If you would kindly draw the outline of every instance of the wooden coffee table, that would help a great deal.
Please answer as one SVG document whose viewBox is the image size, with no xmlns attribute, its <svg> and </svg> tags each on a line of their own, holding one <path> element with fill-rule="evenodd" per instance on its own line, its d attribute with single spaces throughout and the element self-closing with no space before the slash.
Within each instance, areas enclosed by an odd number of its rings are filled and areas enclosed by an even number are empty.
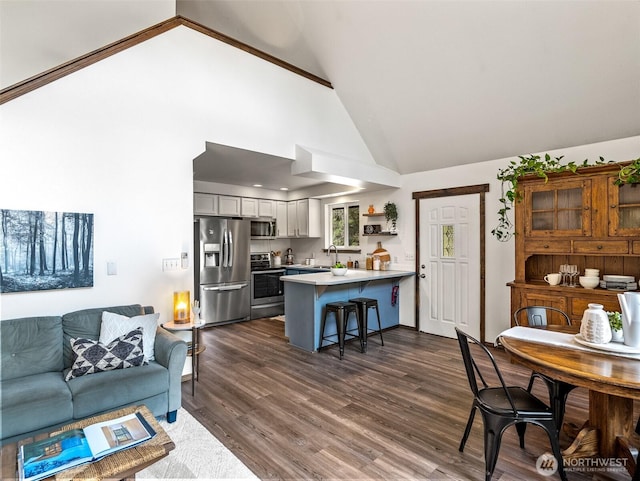
<svg viewBox="0 0 640 481">
<path fill-rule="evenodd" d="M 135 474 L 168 455 L 176 446 L 146 406 L 133 406 L 123 409 L 77 421 L 59 428 L 49 433 L 41 434 L 2 446 L 0 453 L 0 478 L 4 481 L 13 481 L 19 479 L 17 471 L 17 453 L 21 444 L 48 437 L 53 433 L 76 428 L 81 428 L 94 423 L 116 418 L 139 411 L 156 432 L 156 436 L 145 442 L 128 449 L 116 452 L 95 462 L 78 466 L 58 473 L 51 477 L 46 479 L 59 481 L 84 480 L 88 479 L 97 480 L 135 480 Z"/>
</svg>

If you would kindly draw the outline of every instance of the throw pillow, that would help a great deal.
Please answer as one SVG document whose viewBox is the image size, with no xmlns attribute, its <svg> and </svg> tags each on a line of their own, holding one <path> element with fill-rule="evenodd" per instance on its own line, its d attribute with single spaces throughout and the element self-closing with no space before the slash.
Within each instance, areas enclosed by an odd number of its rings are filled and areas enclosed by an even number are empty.
<svg viewBox="0 0 640 481">
<path fill-rule="evenodd" d="M 71 346 L 76 358 L 66 377 L 66 381 L 88 374 L 139 366 L 144 363 L 143 338 L 143 331 L 138 328 L 114 340 L 106 346 L 98 341 L 82 338 L 71 338 Z"/>
<path fill-rule="evenodd" d="M 145 362 L 154 360 L 154 349 L 156 332 L 158 325 L 159 313 L 130 317 L 105 311 L 102 314 L 101 330 L 99 340 L 102 344 L 107 344 L 126 333 L 141 326 L 143 331 Z"/>
</svg>

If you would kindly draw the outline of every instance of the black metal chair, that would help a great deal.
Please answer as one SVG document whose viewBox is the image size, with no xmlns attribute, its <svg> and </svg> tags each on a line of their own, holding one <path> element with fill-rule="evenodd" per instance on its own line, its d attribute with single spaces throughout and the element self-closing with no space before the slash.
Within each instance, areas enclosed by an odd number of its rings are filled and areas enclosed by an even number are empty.
<svg viewBox="0 0 640 481">
<path fill-rule="evenodd" d="M 474 421 L 476 409 L 480 410 L 483 418 L 484 429 L 485 481 L 490 481 L 497 461 L 503 432 L 510 426 L 515 424 L 519 438 L 521 448 L 524 448 L 525 426 L 529 423 L 542 427 L 548 433 L 554 457 L 557 461 L 557 468 L 562 480 L 567 481 L 566 475 L 564 471 L 558 436 L 558 432 L 552 410 L 533 394 L 521 387 L 506 385 L 494 358 L 487 348 L 477 340 L 456 328 L 457 336 L 468 379 L 474 398 L 468 421 L 458 450 L 462 453 Z M 472 355 L 469 343 L 477 345 L 493 367 L 491 377 L 483 376 Z M 496 386 L 490 387 L 484 379 L 497 379 Z M 480 380 L 482 387 L 477 386 Z"/>
<path fill-rule="evenodd" d="M 636 466 L 632 479 L 632 481 L 640 481 L 640 451 L 637 456 L 636 462 Z M 640 435 L 640 418 L 639 416 L 638 421 L 635 430 L 636 433 Z"/>
<path fill-rule="evenodd" d="M 551 405 L 556 417 L 556 426 L 559 432 L 562 430 L 566 402 L 569 392 L 577 386 L 571 384 L 553 379 L 541 373 L 536 372 L 532 372 L 527 389 L 531 393 L 536 377 L 542 380 L 546 385 L 549 393 L 549 397 Z M 548 325 L 548 318 L 555 316 L 562 320 L 566 325 L 571 326 L 571 321 L 568 315 L 563 311 L 557 308 L 549 306 L 527 306 L 519 308 L 515 311 L 513 316 L 515 324 L 521 326 L 521 313 L 525 312 L 529 327 L 543 327 Z"/>
</svg>

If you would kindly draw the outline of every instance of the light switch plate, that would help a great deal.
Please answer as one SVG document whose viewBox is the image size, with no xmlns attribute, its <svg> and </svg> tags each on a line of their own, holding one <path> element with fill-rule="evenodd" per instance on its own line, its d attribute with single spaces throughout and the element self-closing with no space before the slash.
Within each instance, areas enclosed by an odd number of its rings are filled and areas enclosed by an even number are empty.
<svg viewBox="0 0 640 481">
<path fill-rule="evenodd" d="M 117 263 L 114 261 L 108 261 L 107 264 L 107 275 L 117 275 Z"/>
<path fill-rule="evenodd" d="M 165 271 L 170 271 L 179 270 L 180 260 L 179 258 L 164 258 L 162 264 L 162 270 Z"/>
</svg>

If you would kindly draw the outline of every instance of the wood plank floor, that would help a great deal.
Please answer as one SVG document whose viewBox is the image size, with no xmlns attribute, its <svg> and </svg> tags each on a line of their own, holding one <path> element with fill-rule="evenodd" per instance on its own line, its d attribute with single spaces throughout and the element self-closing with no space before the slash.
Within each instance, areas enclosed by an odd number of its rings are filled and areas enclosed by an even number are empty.
<svg viewBox="0 0 640 481">
<path fill-rule="evenodd" d="M 344 360 L 339 361 L 337 348 L 327 348 L 318 353 L 308 353 L 289 345 L 284 334 L 284 323 L 273 319 L 262 319 L 202 330 L 202 340 L 207 349 L 200 357 L 200 380 L 192 398 L 190 381 L 183 383 L 183 406 L 261 479 L 299 480 L 304 479 L 333 480 L 395 479 L 446 480 L 484 480 L 482 420 L 478 413 L 464 454 L 457 450 L 470 409 L 471 395 L 456 341 L 416 332 L 412 329 L 401 327 L 384 332 L 385 346 L 380 346 L 379 337 L 370 336 L 368 353 L 361 354 L 354 343 L 347 345 Z M 493 480 L 560 479 L 557 475 L 546 478 L 535 471 L 537 457 L 550 450 L 546 433 L 531 425 L 527 430 L 526 449 L 520 450 L 515 428 L 508 429 L 504 436 Z M 570 394 L 565 420 L 581 425 L 587 418 L 587 390 L 577 389 Z M 510 363 L 502 351 L 495 349 L 495 355 L 508 383 L 526 386 L 530 372 Z M 572 471 L 568 473 L 569 481 L 593 479 L 629 480 L 625 473 Z M 544 387 L 537 386 L 535 393 L 546 400 Z M 561 443 L 566 448 L 570 441 L 562 436 Z"/>
</svg>

